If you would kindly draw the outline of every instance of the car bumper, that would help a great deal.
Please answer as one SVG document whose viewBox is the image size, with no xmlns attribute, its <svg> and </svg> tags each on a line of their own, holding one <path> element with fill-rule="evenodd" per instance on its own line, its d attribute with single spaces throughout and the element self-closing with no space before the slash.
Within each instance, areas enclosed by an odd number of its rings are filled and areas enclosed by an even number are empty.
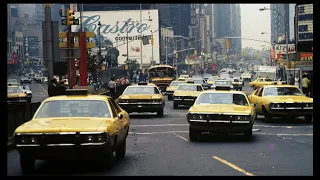
<svg viewBox="0 0 320 180">
<path fill-rule="evenodd" d="M 194 104 L 195 100 L 196 99 L 176 99 L 175 97 L 174 102 L 175 104 L 182 105 L 192 106 Z"/>
<path fill-rule="evenodd" d="M 161 104 L 135 104 L 123 103 L 119 103 L 120 107 L 126 111 L 129 112 L 157 112 L 162 110 L 163 109 L 163 105 Z"/>
<path fill-rule="evenodd" d="M 171 96 L 173 95 L 174 91 L 166 91 L 166 95 Z"/>
<path fill-rule="evenodd" d="M 312 115 L 313 113 L 313 109 L 300 109 L 302 108 L 296 109 L 284 109 L 278 108 L 280 109 L 270 109 L 268 110 L 271 115 L 273 116 L 277 116 L 281 117 L 290 115 L 291 116 L 297 117 L 299 116 Z"/>
<path fill-rule="evenodd" d="M 81 158 L 82 159 L 90 159 L 101 158 L 101 154 L 102 155 L 109 151 L 109 152 L 113 150 L 113 145 L 109 143 L 100 143 L 102 144 L 94 145 L 66 145 L 46 146 L 26 146 L 22 147 L 17 145 L 15 145 L 16 148 L 20 154 L 28 154 L 26 155 L 36 158 L 34 159 L 46 160 L 69 159 L 73 159 L 73 160 Z"/>
<path fill-rule="evenodd" d="M 246 131 L 252 128 L 253 122 L 253 121 L 245 123 L 241 123 L 227 122 L 228 121 L 221 123 L 223 122 L 209 122 L 206 120 L 208 122 L 195 122 L 189 121 L 190 126 L 194 129 L 198 130 L 202 132 L 217 133 L 241 133 Z"/>
</svg>

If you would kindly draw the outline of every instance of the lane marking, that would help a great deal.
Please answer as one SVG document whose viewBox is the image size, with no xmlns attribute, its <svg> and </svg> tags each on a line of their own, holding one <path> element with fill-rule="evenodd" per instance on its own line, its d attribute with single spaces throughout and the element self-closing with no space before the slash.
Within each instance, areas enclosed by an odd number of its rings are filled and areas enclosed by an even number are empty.
<svg viewBox="0 0 320 180">
<path fill-rule="evenodd" d="M 248 176 L 256 176 L 254 175 L 251 173 L 250 173 L 247 171 L 231 163 L 226 160 L 222 159 L 217 156 L 213 156 L 211 157 L 223 163 L 236 170 Z"/>
<path fill-rule="evenodd" d="M 46 93 L 47 93 L 47 90 L 42 87 L 44 86 L 42 86 L 39 84 L 38 84 L 41 89 Z"/>
<path fill-rule="evenodd" d="M 189 142 L 189 140 L 185 138 L 184 137 L 179 135 L 175 133 L 172 134 L 174 134 L 179 138 L 187 142 Z"/>
<path fill-rule="evenodd" d="M 129 126 L 136 127 L 158 127 L 173 126 L 189 126 L 189 124 L 152 124 L 148 125 L 131 125 Z M 313 128 L 313 126 L 275 126 L 259 125 L 252 125 L 255 127 L 259 127 L 274 128 L 294 128 L 305 127 L 309 127 Z M 176 119 L 178 118 L 173 118 Z"/>
<path fill-rule="evenodd" d="M 129 132 L 129 134 L 146 135 L 162 134 L 179 133 L 189 133 L 189 131 L 165 131 L 163 132 L 142 132 L 144 133 L 140 132 Z M 313 136 L 313 134 L 282 134 L 266 133 L 254 133 L 254 135 L 263 135 L 280 136 Z"/>
</svg>

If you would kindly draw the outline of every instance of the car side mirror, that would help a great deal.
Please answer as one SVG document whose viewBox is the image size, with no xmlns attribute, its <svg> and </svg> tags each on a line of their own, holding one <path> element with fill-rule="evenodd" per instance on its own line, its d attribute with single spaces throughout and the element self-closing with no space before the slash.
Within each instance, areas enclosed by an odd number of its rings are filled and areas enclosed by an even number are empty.
<svg viewBox="0 0 320 180">
<path fill-rule="evenodd" d="M 119 113 L 118 116 L 119 119 L 123 119 L 123 114 Z"/>
</svg>

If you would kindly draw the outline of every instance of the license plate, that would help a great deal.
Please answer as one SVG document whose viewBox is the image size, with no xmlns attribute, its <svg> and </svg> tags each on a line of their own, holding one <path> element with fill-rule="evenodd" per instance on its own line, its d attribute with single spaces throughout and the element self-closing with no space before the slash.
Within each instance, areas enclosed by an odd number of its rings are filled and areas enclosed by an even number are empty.
<svg viewBox="0 0 320 180">
<path fill-rule="evenodd" d="M 143 107 L 141 106 L 143 105 L 138 105 L 139 108 Z"/>
</svg>

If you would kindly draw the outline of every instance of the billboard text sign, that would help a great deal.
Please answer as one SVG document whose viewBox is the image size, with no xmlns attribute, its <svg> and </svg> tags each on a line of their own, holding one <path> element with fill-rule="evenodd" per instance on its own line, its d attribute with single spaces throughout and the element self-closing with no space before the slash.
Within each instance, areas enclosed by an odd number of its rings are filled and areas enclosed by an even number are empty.
<svg viewBox="0 0 320 180">
<path fill-rule="evenodd" d="M 297 33 L 298 38 L 298 42 L 305 41 L 313 41 L 313 4 L 301 4 L 303 5 L 298 5 L 297 11 L 298 17 L 297 21 L 298 27 L 298 35 Z"/>
<path fill-rule="evenodd" d="M 125 64 L 127 56 L 121 56 L 121 54 L 127 54 L 127 40 L 128 42 L 128 52 L 130 60 L 136 60 L 140 65 L 141 61 L 141 56 L 140 54 L 141 50 L 140 45 L 142 37 L 147 37 L 150 41 L 153 36 L 153 45 L 150 43 L 142 46 L 142 64 L 148 65 L 151 63 L 152 57 L 156 63 L 159 63 L 159 48 L 160 50 L 159 41 L 159 23 L 158 10 L 142 10 L 142 23 L 140 24 L 140 10 L 129 10 L 127 11 L 84 11 L 83 13 L 82 22 L 84 27 L 87 31 L 94 32 L 95 48 L 98 48 L 99 43 L 103 42 L 102 47 L 107 49 L 111 47 L 118 49 L 120 55 L 118 58 L 119 64 Z M 78 31 L 80 28 L 80 26 L 73 27 L 73 31 Z M 76 18 L 80 18 L 80 13 L 76 13 L 75 16 Z M 98 25 L 100 21 L 100 28 Z"/>
</svg>

